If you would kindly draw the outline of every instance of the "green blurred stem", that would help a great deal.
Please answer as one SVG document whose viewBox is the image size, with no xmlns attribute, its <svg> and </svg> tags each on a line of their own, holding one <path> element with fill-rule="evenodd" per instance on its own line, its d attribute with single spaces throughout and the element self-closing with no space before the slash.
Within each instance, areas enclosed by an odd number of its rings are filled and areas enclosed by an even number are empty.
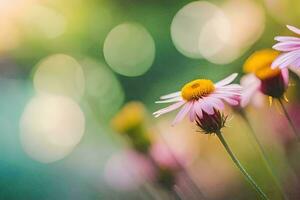
<svg viewBox="0 0 300 200">
<path fill-rule="evenodd" d="M 278 100 L 281 106 L 286 118 L 287 118 L 288 121 L 290 126 L 292 129 L 295 135 L 297 136 L 298 140 L 300 140 L 299 135 L 298 136 L 297 131 L 287 111 L 281 99 L 279 97 Z"/>
<path fill-rule="evenodd" d="M 255 132 L 244 110 L 240 110 L 239 113 L 246 123 L 252 134 L 251 134 L 253 137 L 258 147 L 261 154 L 261 156 L 266 167 L 270 173 L 275 182 L 276 185 L 279 190 L 280 193 L 283 199 L 288 199 L 288 198 L 284 192 L 281 185 L 280 186 L 280 182 L 277 176 L 276 175 L 274 168 L 273 168 L 271 163 L 264 149 Z"/>
<path fill-rule="evenodd" d="M 258 186 L 254 180 L 242 165 L 240 162 L 231 150 L 222 134 L 220 130 L 219 132 L 216 133 L 216 134 L 224 147 L 231 158 L 232 160 L 239 169 L 243 175 L 244 175 L 246 179 L 260 195 L 264 200 L 269 200 L 269 199 L 259 186 Z"/>
</svg>

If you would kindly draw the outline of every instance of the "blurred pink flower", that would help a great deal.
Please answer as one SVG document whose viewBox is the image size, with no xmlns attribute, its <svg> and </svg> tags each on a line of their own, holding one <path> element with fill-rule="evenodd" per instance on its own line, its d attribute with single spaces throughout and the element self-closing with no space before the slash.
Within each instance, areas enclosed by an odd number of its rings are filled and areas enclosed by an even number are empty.
<svg viewBox="0 0 300 200">
<path fill-rule="evenodd" d="M 231 105 L 238 105 L 241 93 L 241 86 L 237 84 L 230 84 L 237 76 L 236 72 L 226 78 L 214 84 L 211 80 L 203 79 L 198 79 L 188 83 L 184 85 L 181 91 L 175 92 L 161 97 L 162 101 L 158 101 L 155 103 L 174 103 L 167 107 L 157 111 L 153 113 L 157 118 L 161 115 L 172 111 L 177 109 L 182 106 L 183 107 L 179 112 L 173 122 L 173 125 L 181 121 L 189 112 L 189 117 L 191 122 L 195 121 L 196 117 L 202 118 L 204 112 L 210 115 L 214 114 L 214 109 L 220 110 L 224 110 L 224 105 L 223 101 L 225 101 Z"/>
<path fill-rule="evenodd" d="M 282 95 L 285 91 L 288 86 L 289 78 L 289 74 L 287 69 L 282 69 L 279 76 L 275 76 L 275 77 L 270 79 L 260 80 L 256 75 L 252 73 L 244 75 L 241 79 L 242 92 L 240 104 L 241 107 L 245 107 L 249 104 L 251 104 L 257 107 L 259 107 L 263 105 L 264 99 L 263 94 L 271 96 L 276 97 L 278 92 L 278 97 Z"/>
<path fill-rule="evenodd" d="M 116 189 L 125 191 L 132 190 L 136 189 L 143 184 L 154 179 L 155 175 L 155 169 L 151 161 L 147 157 L 141 154 L 134 151 L 128 150 L 117 154 L 113 155 L 108 161 L 105 167 L 105 172 L 104 176 L 107 183 L 112 187 Z"/>
<path fill-rule="evenodd" d="M 250 104 L 256 107 L 260 107 L 263 105 L 264 101 L 264 97 L 262 93 L 261 93 L 259 89 L 260 85 L 260 80 L 253 74 L 246 74 L 241 78 L 240 83 L 243 89 L 242 90 L 241 100 L 240 105 L 241 107 L 245 107 Z"/>
<path fill-rule="evenodd" d="M 183 161 L 183 159 L 178 157 L 177 153 L 176 156 L 173 151 L 171 153 L 171 149 L 162 142 L 161 141 L 157 141 L 159 142 L 154 143 L 151 148 L 150 153 L 156 163 L 160 166 L 164 168 L 173 169 L 171 170 L 176 170 L 180 168 L 180 165 Z M 180 160 L 177 160 L 178 159 Z M 179 162 L 181 163 L 178 163 Z"/>
<path fill-rule="evenodd" d="M 274 68 L 278 67 L 282 69 L 282 68 L 291 67 L 300 67 L 300 39 L 299 37 L 287 36 L 278 36 L 274 39 L 279 42 L 273 46 L 273 49 L 283 52 L 278 58 L 276 58 L 272 64 L 272 68 Z M 293 32 L 299 35 L 300 35 L 300 29 L 297 28 L 289 25 L 287 25 L 287 28 Z"/>
</svg>

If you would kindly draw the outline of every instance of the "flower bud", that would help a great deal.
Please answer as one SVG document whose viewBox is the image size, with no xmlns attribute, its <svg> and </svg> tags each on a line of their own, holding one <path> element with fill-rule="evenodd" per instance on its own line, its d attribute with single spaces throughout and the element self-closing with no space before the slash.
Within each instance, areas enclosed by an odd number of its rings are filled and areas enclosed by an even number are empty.
<svg viewBox="0 0 300 200">
<path fill-rule="evenodd" d="M 201 119 L 197 114 L 196 122 L 197 124 L 205 134 L 210 134 L 217 133 L 224 127 L 226 122 L 227 116 L 226 116 L 218 110 L 214 109 L 214 114 L 210 115 L 205 112 L 203 112 L 203 115 Z"/>
</svg>

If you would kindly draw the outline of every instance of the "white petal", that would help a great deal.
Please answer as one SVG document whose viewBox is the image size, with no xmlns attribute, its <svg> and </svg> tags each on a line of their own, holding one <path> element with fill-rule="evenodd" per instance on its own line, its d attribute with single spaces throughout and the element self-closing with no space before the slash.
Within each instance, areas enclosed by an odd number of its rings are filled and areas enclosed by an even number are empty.
<svg viewBox="0 0 300 200">
<path fill-rule="evenodd" d="M 182 101 L 183 100 L 182 97 L 176 97 L 174 98 L 169 99 L 158 101 L 154 102 L 156 103 L 168 103 Z"/>
<path fill-rule="evenodd" d="M 181 91 L 177 91 L 179 92 L 174 92 L 160 97 L 160 99 L 167 99 L 181 96 Z"/>
<path fill-rule="evenodd" d="M 216 83 L 215 82 L 215 87 L 220 87 L 228 84 L 232 82 L 238 75 L 239 74 L 235 73 L 231 75 L 220 81 Z"/>
<path fill-rule="evenodd" d="M 300 35 L 300 29 L 297 28 L 293 26 L 289 25 L 287 25 L 287 28 L 293 32 Z"/>
<path fill-rule="evenodd" d="M 155 117 L 159 117 L 161 115 L 172 111 L 178 108 L 187 102 L 183 101 L 180 101 L 180 102 L 175 103 L 165 108 L 159 110 L 153 113 L 154 116 L 155 114 Z"/>
</svg>

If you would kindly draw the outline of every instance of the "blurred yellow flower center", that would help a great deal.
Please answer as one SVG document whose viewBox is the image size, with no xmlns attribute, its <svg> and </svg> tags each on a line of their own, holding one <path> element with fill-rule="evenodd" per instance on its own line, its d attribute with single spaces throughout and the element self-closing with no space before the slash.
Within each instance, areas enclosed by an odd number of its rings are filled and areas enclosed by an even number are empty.
<svg viewBox="0 0 300 200">
<path fill-rule="evenodd" d="M 192 100 L 196 100 L 213 92 L 215 89 L 213 82 L 211 80 L 203 79 L 198 79 L 193 81 L 192 81 L 184 85 L 181 91 L 182 98 L 188 101 Z"/>
<path fill-rule="evenodd" d="M 270 68 L 270 67 L 272 63 L 279 54 L 279 52 L 271 49 L 266 49 L 258 51 L 257 51 L 250 56 L 246 61 L 243 67 L 244 72 L 247 73 L 254 73 L 259 70 L 261 69 Z"/>
<path fill-rule="evenodd" d="M 125 133 L 129 130 L 143 123 L 145 119 L 145 110 L 144 105 L 138 102 L 129 102 L 124 106 L 120 112 L 116 114 L 116 115 L 112 120 L 112 126 L 114 130 L 120 133 Z"/>
<path fill-rule="evenodd" d="M 276 76 L 280 74 L 281 70 L 277 68 L 275 69 L 271 69 L 271 65 L 274 60 L 276 59 L 279 54 L 279 52 L 271 49 L 264 49 L 262 50 L 257 51 L 250 56 L 246 61 L 243 68 L 245 73 L 253 73 L 257 76 L 256 77 L 262 80 L 268 79 Z"/>
<path fill-rule="evenodd" d="M 272 78 L 279 75 L 281 72 L 281 70 L 279 68 L 271 69 L 271 67 L 266 67 L 261 69 L 260 69 L 255 72 L 256 77 L 260 79 L 261 80 L 265 80 L 271 78 Z"/>
</svg>

